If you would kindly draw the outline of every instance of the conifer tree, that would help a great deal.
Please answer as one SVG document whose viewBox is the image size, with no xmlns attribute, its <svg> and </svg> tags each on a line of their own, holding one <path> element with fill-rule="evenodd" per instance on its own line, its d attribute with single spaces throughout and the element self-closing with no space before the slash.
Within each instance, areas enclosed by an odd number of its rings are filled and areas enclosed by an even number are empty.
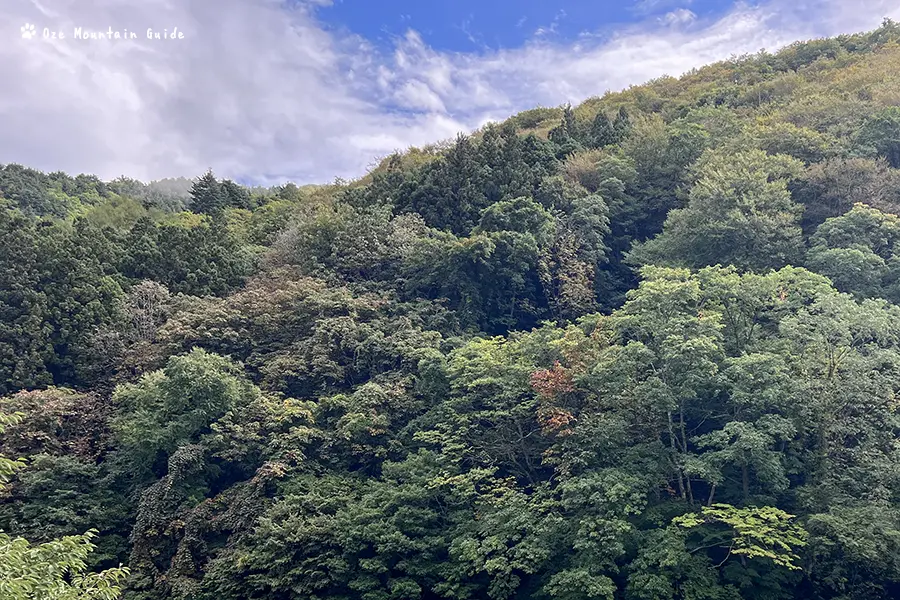
<svg viewBox="0 0 900 600">
<path fill-rule="evenodd" d="M 613 129 L 615 136 L 615 142 L 621 141 L 631 124 L 629 115 L 625 107 L 620 107 L 617 116 L 613 123 Z"/>
<path fill-rule="evenodd" d="M 590 143 L 596 147 L 601 147 L 618 142 L 617 133 L 607 115 L 601 110 L 597 115 L 592 123 L 590 133 Z"/>
<path fill-rule="evenodd" d="M 190 190 L 190 194 L 192 199 L 191 208 L 193 212 L 200 214 L 207 214 L 211 215 L 221 211 L 225 208 L 227 199 L 222 187 L 213 174 L 212 170 L 209 170 L 195 182 Z"/>
</svg>

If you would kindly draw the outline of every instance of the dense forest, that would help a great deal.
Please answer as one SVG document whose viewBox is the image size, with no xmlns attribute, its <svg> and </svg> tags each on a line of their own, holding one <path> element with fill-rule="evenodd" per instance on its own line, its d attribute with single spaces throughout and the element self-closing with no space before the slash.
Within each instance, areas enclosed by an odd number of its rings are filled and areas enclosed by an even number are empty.
<svg viewBox="0 0 900 600">
<path fill-rule="evenodd" d="M 13 163 L 0 170 L 0 598 L 54 600 L 675 600 L 884 599 L 900 597 L 900 25 L 888 20 L 874 32 L 798 43 L 777 52 L 747 55 L 588 100 L 576 107 L 536 108 L 452 141 L 390 155 L 357 182 L 251 189 L 208 172 L 195 180 L 138 181 L 39 172 Z"/>
</svg>

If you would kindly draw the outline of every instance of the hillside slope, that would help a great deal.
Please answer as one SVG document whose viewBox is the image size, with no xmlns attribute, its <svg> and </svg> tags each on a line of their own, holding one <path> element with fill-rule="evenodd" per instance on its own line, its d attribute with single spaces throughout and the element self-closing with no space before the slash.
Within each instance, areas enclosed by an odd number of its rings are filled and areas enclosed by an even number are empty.
<svg viewBox="0 0 900 600">
<path fill-rule="evenodd" d="M 38 593 L 137 600 L 474 600 L 553 599 L 672 600 L 889 599 L 900 594 L 900 415 L 900 73 L 900 26 L 888 21 L 875 32 L 796 44 L 777 53 L 737 58 L 567 107 L 534 109 L 450 142 L 396 153 L 355 183 L 253 190 L 208 174 L 148 184 L 0 166 L 0 458 L 0 589 L 16 600 Z"/>
</svg>

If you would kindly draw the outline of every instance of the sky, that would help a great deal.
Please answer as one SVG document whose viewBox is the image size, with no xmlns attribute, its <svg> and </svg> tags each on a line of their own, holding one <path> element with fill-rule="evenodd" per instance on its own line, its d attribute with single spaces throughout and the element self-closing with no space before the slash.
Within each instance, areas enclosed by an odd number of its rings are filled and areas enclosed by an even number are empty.
<svg viewBox="0 0 900 600">
<path fill-rule="evenodd" d="M 248 184 L 321 183 L 358 177 L 390 152 L 444 140 L 529 108 L 573 103 L 666 74 L 675 76 L 708 63 L 765 48 L 771 52 L 793 41 L 874 29 L 886 17 L 900 19 L 900 2 L 881 0 L 759 0 L 751 3 L 701 0 L 109 0 L 1 0 L 0 11 L 0 141 L 0 164 L 17 163 L 49 172 L 90 173 L 107 180 L 123 175 L 143 180 L 198 175 L 207 170 Z"/>
</svg>

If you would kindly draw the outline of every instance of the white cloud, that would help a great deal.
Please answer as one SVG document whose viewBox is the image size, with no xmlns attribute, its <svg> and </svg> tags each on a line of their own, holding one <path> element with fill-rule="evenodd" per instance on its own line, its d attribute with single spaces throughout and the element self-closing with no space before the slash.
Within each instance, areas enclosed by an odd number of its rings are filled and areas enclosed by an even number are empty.
<svg viewBox="0 0 900 600">
<path fill-rule="evenodd" d="M 557 34 L 560 21 L 564 19 L 567 15 L 566 10 L 559 10 L 550 24 L 546 26 L 540 26 L 534 31 L 534 35 L 536 38 L 540 38 Z"/>
<path fill-rule="evenodd" d="M 440 98 L 425 82 L 415 80 L 405 82 L 396 92 L 394 97 L 404 106 L 411 109 L 435 112 L 445 112 L 446 108 Z"/>
<path fill-rule="evenodd" d="M 692 0 L 639 0 L 633 3 L 632 12 L 639 15 L 648 15 L 674 6 L 687 4 L 688 5 L 692 4 Z"/>
<path fill-rule="evenodd" d="M 685 25 L 693 22 L 697 19 L 697 15 L 688 9 L 680 8 L 667 13 L 659 19 L 664 25 L 673 26 Z"/>
<path fill-rule="evenodd" d="M 522 48 L 468 53 L 435 52 L 415 30 L 398 39 L 392 53 L 378 53 L 365 39 L 327 31 L 315 21 L 315 6 L 330 0 L 304 0 L 289 10 L 279 0 L 105 0 L 89 3 L 78 0 L 17 0 L 0 3 L 0 79 L 0 163 L 17 162 L 49 171 L 91 172 L 108 179 L 123 174 L 144 179 L 198 174 L 210 166 L 221 176 L 251 176 L 267 182 L 289 179 L 308 182 L 360 175 L 374 158 L 404 147 L 433 142 L 532 106 L 573 102 L 665 74 L 677 75 L 695 66 L 764 47 L 771 50 L 797 39 L 874 28 L 884 16 L 896 16 L 900 9 L 882 0 L 775 1 L 755 7 L 741 4 L 717 22 L 702 22 L 688 9 L 672 10 L 661 22 L 653 20 L 620 31 L 612 37 L 586 38 L 568 45 L 536 39 Z M 136 31 L 139 40 L 71 40 L 74 27 Z M 182 30 L 185 39 L 147 41 L 146 28 Z M 33 40 L 21 39 L 19 27 L 25 23 L 37 24 L 39 35 Z M 40 35 L 45 27 L 65 32 L 67 40 L 46 40 Z"/>
</svg>

